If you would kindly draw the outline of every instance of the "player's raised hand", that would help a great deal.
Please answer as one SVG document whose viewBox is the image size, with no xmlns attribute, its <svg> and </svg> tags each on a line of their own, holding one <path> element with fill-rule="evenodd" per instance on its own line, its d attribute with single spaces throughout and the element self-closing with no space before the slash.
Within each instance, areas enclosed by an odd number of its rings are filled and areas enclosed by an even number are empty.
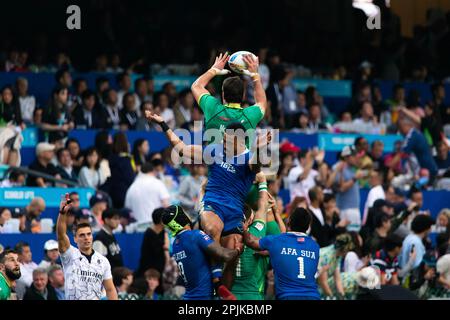
<svg viewBox="0 0 450 320">
<path fill-rule="evenodd" d="M 247 54 L 248 55 L 243 55 L 243 59 L 247 66 L 247 67 L 246 71 L 247 71 L 251 74 L 258 73 L 259 61 L 258 57 L 253 57 L 253 55 Z M 243 72 L 247 74 L 247 72 Z"/>
<path fill-rule="evenodd" d="M 212 67 L 214 69 L 216 69 L 216 74 L 224 75 L 230 73 L 230 71 L 225 69 L 224 69 L 227 62 L 228 62 L 229 58 L 228 52 L 227 52 L 224 54 L 221 53 L 218 57 L 217 56 L 214 63 Z"/>
<path fill-rule="evenodd" d="M 261 171 L 260 172 L 256 174 L 255 179 L 256 183 L 261 183 L 266 182 L 266 178 L 264 173 L 265 172 Z"/>
<path fill-rule="evenodd" d="M 161 123 L 164 122 L 164 119 L 159 115 L 148 110 L 145 110 L 145 117 L 148 121 L 152 121 L 157 123 Z"/>
<path fill-rule="evenodd" d="M 72 207 L 71 200 L 68 193 L 66 193 L 64 197 L 65 198 L 62 198 L 60 202 L 59 213 L 65 215 L 63 214 L 67 214 Z"/>
</svg>

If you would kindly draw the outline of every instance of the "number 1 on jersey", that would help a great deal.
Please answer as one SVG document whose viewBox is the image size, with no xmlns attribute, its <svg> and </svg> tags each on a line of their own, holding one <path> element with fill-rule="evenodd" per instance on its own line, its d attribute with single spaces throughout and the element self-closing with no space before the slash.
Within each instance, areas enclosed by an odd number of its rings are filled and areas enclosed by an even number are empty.
<svg viewBox="0 0 450 320">
<path fill-rule="evenodd" d="M 297 277 L 300 279 L 305 279 L 306 277 L 304 273 L 304 258 L 302 257 L 298 257 L 297 259 L 299 262 L 299 273 Z"/>
</svg>

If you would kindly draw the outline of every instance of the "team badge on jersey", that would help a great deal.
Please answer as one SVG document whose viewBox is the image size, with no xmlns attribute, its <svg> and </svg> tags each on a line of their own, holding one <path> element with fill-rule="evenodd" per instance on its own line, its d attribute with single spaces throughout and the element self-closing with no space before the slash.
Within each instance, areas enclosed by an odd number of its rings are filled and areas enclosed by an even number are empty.
<svg viewBox="0 0 450 320">
<path fill-rule="evenodd" d="M 300 237 L 296 240 L 299 242 L 304 242 L 305 240 L 305 238 L 304 237 Z"/>
<path fill-rule="evenodd" d="M 260 223 L 262 222 L 258 222 L 255 224 L 255 228 L 259 231 L 262 231 L 264 227 L 264 224 Z"/>
</svg>

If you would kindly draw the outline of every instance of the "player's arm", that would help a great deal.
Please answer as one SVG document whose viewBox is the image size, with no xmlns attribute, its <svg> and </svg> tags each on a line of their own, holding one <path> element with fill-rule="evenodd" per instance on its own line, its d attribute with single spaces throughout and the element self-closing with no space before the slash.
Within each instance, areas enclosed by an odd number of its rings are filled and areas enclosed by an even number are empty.
<svg viewBox="0 0 450 320">
<path fill-rule="evenodd" d="M 207 246 L 206 249 L 207 254 L 214 258 L 224 262 L 228 262 L 233 260 L 238 257 L 241 252 L 241 250 L 237 248 L 235 249 L 230 249 L 222 247 L 221 245 L 216 242 L 213 242 Z"/>
<path fill-rule="evenodd" d="M 256 176 L 256 181 L 258 184 L 259 193 L 258 204 L 258 208 L 256 212 L 255 213 L 255 220 L 261 220 L 265 222 L 267 221 L 267 213 L 269 206 L 269 195 L 267 189 L 267 183 L 265 175 L 261 170 Z"/>
<path fill-rule="evenodd" d="M 318 282 L 320 286 L 324 292 L 327 296 L 332 296 L 333 294 L 331 289 L 328 283 L 328 271 L 327 273 L 328 268 L 325 268 L 325 266 L 322 267 L 323 270 L 320 270 L 320 273 L 318 278 Z"/>
<path fill-rule="evenodd" d="M 265 114 L 267 107 L 267 101 L 266 94 L 261 81 L 260 75 L 258 74 L 258 70 L 259 62 L 257 57 L 255 58 L 251 55 L 243 55 L 243 59 L 247 66 L 247 72 L 243 73 L 250 75 L 254 84 L 254 92 L 255 104 L 259 106 L 263 115 Z"/>
<path fill-rule="evenodd" d="M 207 84 L 217 75 L 223 75 L 228 73 L 231 71 L 223 69 L 229 58 L 228 52 L 224 54 L 221 54 L 217 57 L 216 57 L 214 65 L 206 72 L 203 74 L 192 84 L 191 89 L 193 95 L 198 104 L 200 105 L 200 101 L 201 97 L 205 94 L 209 94 L 209 92 L 206 88 Z"/>
<path fill-rule="evenodd" d="M 60 202 L 60 206 L 56 229 L 57 233 L 58 248 L 60 253 L 65 253 L 69 249 L 70 245 L 70 241 L 67 235 L 67 223 L 66 221 L 68 212 L 71 208 L 70 199 L 68 198 L 69 194 L 66 194 L 66 198 Z"/>
<path fill-rule="evenodd" d="M 268 154 L 267 151 L 268 145 L 271 141 L 272 137 L 272 135 L 270 131 L 268 131 L 266 135 L 262 135 L 258 136 L 256 143 L 256 150 L 252 157 L 250 160 L 249 167 L 250 165 L 250 170 L 256 173 L 260 172 L 263 164 L 262 164 L 260 155 L 262 154 L 261 150 L 266 150 L 266 154 Z"/>
<path fill-rule="evenodd" d="M 189 157 L 193 159 L 201 158 L 203 153 L 202 146 L 192 145 L 187 145 L 171 130 L 162 117 L 150 111 L 146 110 L 145 112 L 145 116 L 148 121 L 151 121 L 159 125 L 162 129 L 170 143 L 178 153 L 181 156 L 185 156 Z"/>
<path fill-rule="evenodd" d="M 105 289 L 108 300 L 118 300 L 118 297 L 116 289 L 113 282 L 112 278 L 108 279 L 103 281 L 103 285 Z"/>
<path fill-rule="evenodd" d="M 279 208 L 277 204 L 277 200 L 273 198 L 269 194 L 269 202 L 271 205 L 270 209 L 267 213 L 267 222 L 275 221 L 277 223 L 280 233 L 286 233 L 287 229 L 283 220 L 281 216 L 281 212 L 279 212 Z M 282 205 L 281 203 L 281 207 L 282 209 Z"/>
</svg>

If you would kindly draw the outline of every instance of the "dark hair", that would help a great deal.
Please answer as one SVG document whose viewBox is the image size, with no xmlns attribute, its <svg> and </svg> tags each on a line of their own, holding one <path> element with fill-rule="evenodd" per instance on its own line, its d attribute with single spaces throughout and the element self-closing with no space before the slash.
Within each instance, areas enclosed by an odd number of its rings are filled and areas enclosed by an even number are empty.
<svg viewBox="0 0 450 320">
<path fill-rule="evenodd" d="M 98 152 L 99 156 L 103 159 L 107 159 L 110 155 L 112 151 L 112 145 L 108 143 L 109 136 L 109 132 L 107 130 L 103 130 L 99 132 L 98 132 L 95 137 L 95 144 L 94 144 Z"/>
<path fill-rule="evenodd" d="M 146 81 L 144 78 L 139 78 L 134 81 L 134 85 L 135 89 L 137 88 L 140 82 L 141 82 L 145 83 L 146 86 Z"/>
<path fill-rule="evenodd" d="M 152 159 L 150 163 L 152 164 L 153 168 L 159 166 L 163 166 L 164 164 L 163 160 L 159 159 Z"/>
<path fill-rule="evenodd" d="M 321 190 L 322 189 L 318 186 L 315 186 L 308 191 L 308 196 L 311 202 L 312 201 L 317 200 L 319 190 Z"/>
<path fill-rule="evenodd" d="M 161 207 L 156 209 L 152 212 L 152 219 L 154 224 L 161 224 L 162 222 L 162 217 L 165 211 L 165 209 Z"/>
<path fill-rule="evenodd" d="M 16 250 L 10 249 L 6 249 L 1 253 L 0 254 L 0 263 L 3 264 L 4 264 L 7 254 L 8 255 L 12 253 L 14 254 L 18 254 Z"/>
<path fill-rule="evenodd" d="M 114 217 L 115 216 L 121 217 L 120 216 L 120 211 L 116 209 L 108 209 L 102 212 L 102 220 L 105 221 L 105 219 L 109 219 Z"/>
<path fill-rule="evenodd" d="M 423 192 L 419 189 L 413 186 L 410 190 L 409 193 L 409 198 L 411 198 L 413 194 L 417 193 L 421 193 Z"/>
<path fill-rule="evenodd" d="M 127 136 L 123 132 L 119 132 L 115 134 L 113 140 L 113 153 L 117 154 L 122 153 L 129 153 Z"/>
<path fill-rule="evenodd" d="M 326 203 L 331 202 L 329 201 L 335 200 L 336 197 L 335 196 L 333 193 L 326 193 L 324 194 L 324 198 L 323 202 Z"/>
<path fill-rule="evenodd" d="M 97 90 L 98 90 L 101 84 L 106 82 L 109 83 L 109 82 L 108 78 L 107 78 L 103 76 L 99 76 L 101 77 L 97 77 L 95 83 L 96 81 L 96 86 Z"/>
<path fill-rule="evenodd" d="M 92 228 L 90 224 L 88 223 L 79 223 L 75 225 L 74 230 L 75 235 L 79 229 L 86 228 L 90 228 L 92 232 Z"/>
<path fill-rule="evenodd" d="M 148 286 L 147 281 L 143 278 L 135 278 L 132 283 L 128 289 L 127 293 L 132 294 L 136 294 L 142 297 L 143 296 L 145 296 L 148 290 Z"/>
<path fill-rule="evenodd" d="M 390 216 L 387 214 L 383 212 L 378 212 L 374 218 L 374 226 L 375 228 L 379 228 L 383 226 L 383 224 L 389 220 L 390 220 Z"/>
<path fill-rule="evenodd" d="M 122 82 L 123 79 L 127 76 L 130 76 L 125 72 L 121 72 L 123 73 L 119 73 L 116 77 L 116 81 L 119 85 L 121 81 Z"/>
<path fill-rule="evenodd" d="M 422 214 L 418 214 L 413 220 L 411 224 L 411 230 L 415 233 L 417 234 L 425 231 L 430 228 L 434 223 L 433 219 L 430 216 Z"/>
<path fill-rule="evenodd" d="M 116 287 L 118 287 L 123 284 L 122 283 L 123 279 L 127 278 L 129 275 L 133 275 L 133 271 L 125 267 L 116 267 L 112 269 L 113 282 Z"/>
<path fill-rule="evenodd" d="M 74 88 L 77 89 L 80 84 L 84 82 L 86 82 L 87 85 L 87 80 L 84 78 L 79 77 L 81 78 L 76 78 L 73 83 Z"/>
<path fill-rule="evenodd" d="M 402 247 L 402 242 L 403 242 L 401 237 L 395 234 L 391 234 L 387 236 L 384 242 L 384 250 L 388 252 L 393 250 L 398 247 Z"/>
<path fill-rule="evenodd" d="M 297 232 L 301 232 L 305 233 L 309 228 L 312 220 L 312 216 L 308 210 L 300 207 L 297 207 L 291 214 L 289 218 L 289 225 L 291 230 Z"/>
<path fill-rule="evenodd" d="M 59 84 L 55 86 L 52 91 L 52 99 L 55 94 L 59 94 L 60 92 L 64 90 L 68 90 L 68 88 L 66 86 L 60 85 Z"/>
<path fill-rule="evenodd" d="M 70 143 L 76 143 L 80 148 L 80 144 L 79 141 L 75 138 L 69 138 L 66 140 L 65 147 L 67 149 Z"/>
<path fill-rule="evenodd" d="M 228 103 L 241 103 L 243 99 L 244 91 L 244 84 L 242 80 L 237 76 L 233 77 L 230 77 L 224 80 L 223 85 L 223 94 L 224 100 Z"/>
<path fill-rule="evenodd" d="M 355 146 L 359 145 L 361 141 L 366 140 L 363 136 L 359 136 L 355 139 L 354 144 Z"/>
<path fill-rule="evenodd" d="M 23 248 L 26 247 L 30 247 L 29 243 L 23 241 L 19 241 L 15 246 L 14 250 L 19 254 L 19 255 L 23 253 Z"/>
<path fill-rule="evenodd" d="M 142 164 L 141 159 L 139 153 L 139 149 L 143 144 L 147 140 L 143 138 L 139 138 L 137 139 L 136 139 L 133 145 L 132 155 L 136 164 L 140 165 Z"/>
<path fill-rule="evenodd" d="M 67 69 L 63 68 L 64 69 L 59 69 L 55 74 L 55 79 L 58 84 L 60 80 L 62 78 L 65 73 L 69 73 L 70 75 L 70 73 Z"/>
<path fill-rule="evenodd" d="M 158 279 L 158 281 L 161 277 L 161 276 L 160 272 L 155 269 L 151 268 L 147 270 L 146 270 L 144 274 L 145 279 L 154 278 Z"/>
<path fill-rule="evenodd" d="M 126 100 L 130 97 L 133 97 L 134 99 L 134 94 L 130 92 L 126 92 L 128 93 L 125 93 L 123 97 L 121 103 L 122 101 L 122 105 L 124 109 L 125 108 L 125 104 Z"/>
<path fill-rule="evenodd" d="M 359 241 L 359 233 L 355 231 L 351 231 L 347 233 L 349 233 L 352 239 L 352 241 L 354 245 L 353 251 L 356 253 L 359 258 L 362 258 L 363 254 L 363 246 L 365 245 L 361 245 Z M 362 240 L 362 237 L 361 238 Z"/>
<path fill-rule="evenodd" d="M 84 153 L 84 154 L 83 166 L 87 166 L 85 167 L 89 168 L 88 160 L 87 158 L 95 152 L 96 152 L 98 156 L 99 154 L 96 148 L 94 147 L 89 147 Z M 99 156 L 95 165 L 95 170 L 98 170 L 100 166 L 100 156 Z"/>
<path fill-rule="evenodd" d="M 144 162 L 146 163 L 142 164 L 141 168 L 141 172 L 145 174 L 153 171 L 154 170 L 154 166 L 153 164 L 149 162 Z"/>
<path fill-rule="evenodd" d="M 59 149 L 58 149 L 56 153 L 58 161 L 59 159 L 60 161 L 60 158 L 63 152 L 65 151 L 69 152 L 67 148 L 61 148 Z"/>
<path fill-rule="evenodd" d="M 88 89 L 84 91 L 81 95 L 82 101 L 83 101 L 92 97 L 96 98 L 95 97 L 95 93 L 92 90 Z"/>
<path fill-rule="evenodd" d="M 180 90 L 179 97 L 181 99 L 187 96 L 191 91 L 187 88 L 185 90 L 184 88 L 181 92 Z"/>
<path fill-rule="evenodd" d="M 403 84 L 399 83 L 398 83 L 394 85 L 393 88 L 393 93 L 394 93 L 401 89 L 405 89 L 404 88 Z"/>
<path fill-rule="evenodd" d="M 26 174 L 20 171 L 16 170 L 14 170 L 14 169 L 10 171 L 9 175 L 9 179 L 12 181 L 17 181 L 18 177 L 22 175 L 24 175 Z"/>
</svg>

